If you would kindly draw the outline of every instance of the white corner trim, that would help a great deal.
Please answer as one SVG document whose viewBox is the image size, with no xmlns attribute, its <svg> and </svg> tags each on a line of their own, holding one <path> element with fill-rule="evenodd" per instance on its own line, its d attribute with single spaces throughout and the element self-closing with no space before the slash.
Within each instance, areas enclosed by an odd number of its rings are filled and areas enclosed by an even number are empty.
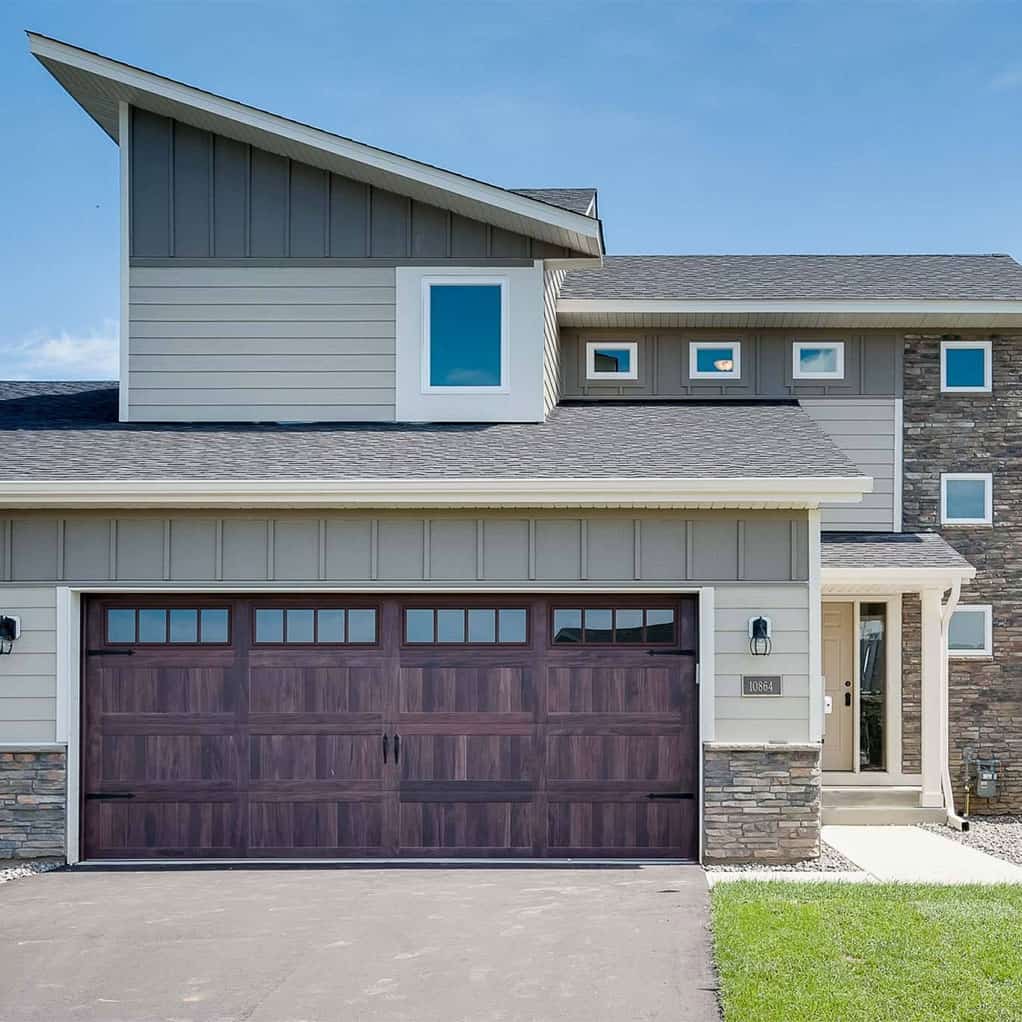
<svg viewBox="0 0 1022 1022">
<path fill-rule="evenodd" d="M 992 392 L 992 340 L 943 340 L 940 346 L 940 393 L 955 394 L 965 394 L 988 393 Z M 984 384 L 978 387 L 960 386 L 949 386 L 947 380 L 947 351 L 955 349 L 981 349 L 984 354 Z"/>
<path fill-rule="evenodd" d="M 129 421 L 130 415 L 129 389 L 130 383 L 130 241 L 131 237 L 130 198 L 130 168 L 131 128 L 130 105 L 122 100 L 118 105 L 120 188 L 120 261 L 119 383 L 119 422 Z"/>
<path fill-rule="evenodd" d="M 39 34 L 28 33 L 30 51 L 36 56 L 103 79 L 109 94 L 119 100 L 137 101 L 143 97 L 154 98 L 166 115 L 168 104 L 177 104 L 205 115 L 235 122 L 253 130 L 317 149 L 322 153 L 371 168 L 381 174 L 402 178 L 428 188 L 441 190 L 513 215 L 559 229 L 583 242 L 591 255 L 600 255 L 603 250 L 600 221 L 479 181 L 389 152 L 228 99 Z"/>
<path fill-rule="evenodd" d="M 331 480 L 68 480 L 50 481 L 0 480 L 6 508 L 49 507 L 264 507 L 295 508 L 318 507 L 465 507 L 469 506 L 600 507 L 620 506 L 797 508 L 817 506 L 826 501 L 857 501 L 874 487 L 872 477 L 834 477 L 654 478 L 530 478 L 412 479 L 402 478 Z"/>
<path fill-rule="evenodd" d="M 808 512 L 808 551 L 809 565 L 808 604 L 809 713 L 808 740 L 812 743 L 822 742 L 824 730 L 824 680 L 822 670 L 821 514 L 818 508 Z"/>
<path fill-rule="evenodd" d="M 792 347 L 792 379 L 797 380 L 843 380 L 845 376 L 845 345 L 843 341 L 794 341 Z M 835 370 L 806 371 L 801 368 L 801 355 L 803 351 L 813 349 L 834 349 L 836 353 L 836 366 Z"/>
<path fill-rule="evenodd" d="M 903 498 L 904 476 L 904 399 L 900 397 L 894 400 L 894 465 L 893 494 L 894 517 L 893 528 L 895 532 L 903 532 L 904 518 Z"/>
</svg>

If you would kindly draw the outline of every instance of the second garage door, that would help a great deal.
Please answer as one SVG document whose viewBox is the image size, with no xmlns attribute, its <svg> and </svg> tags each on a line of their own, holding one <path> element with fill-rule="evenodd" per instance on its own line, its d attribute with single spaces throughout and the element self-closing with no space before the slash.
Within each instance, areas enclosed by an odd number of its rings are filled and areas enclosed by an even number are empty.
<svg viewBox="0 0 1022 1022">
<path fill-rule="evenodd" d="M 86 620 L 83 855 L 87 858 L 467 856 L 695 857 L 697 853 L 698 778 L 697 611 L 695 597 L 508 597 L 121 597 L 89 601 Z"/>
</svg>

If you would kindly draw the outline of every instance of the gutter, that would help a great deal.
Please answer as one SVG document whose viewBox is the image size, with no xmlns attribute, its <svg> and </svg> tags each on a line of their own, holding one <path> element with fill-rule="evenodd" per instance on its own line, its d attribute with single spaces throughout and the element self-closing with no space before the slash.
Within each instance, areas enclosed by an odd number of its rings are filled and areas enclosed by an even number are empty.
<svg viewBox="0 0 1022 1022">
<path fill-rule="evenodd" d="M 198 507 L 358 508 L 373 507 L 408 508 L 522 507 L 543 508 L 814 508 L 826 501 L 856 502 L 873 489 L 873 479 L 865 476 L 833 477 L 657 478 L 536 478 L 284 480 L 0 480 L 0 508 L 143 508 Z"/>
</svg>

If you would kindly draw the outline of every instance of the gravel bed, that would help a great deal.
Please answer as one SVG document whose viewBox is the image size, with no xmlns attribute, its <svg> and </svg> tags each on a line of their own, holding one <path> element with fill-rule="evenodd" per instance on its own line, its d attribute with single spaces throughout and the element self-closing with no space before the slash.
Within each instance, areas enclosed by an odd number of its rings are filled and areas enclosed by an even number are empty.
<svg viewBox="0 0 1022 1022">
<path fill-rule="evenodd" d="M 810 873 L 833 872 L 863 872 L 860 868 L 842 855 L 835 849 L 825 843 L 821 843 L 821 856 L 814 860 L 806 860 L 789 864 L 774 864 L 767 862 L 756 862 L 745 864 L 723 865 L 707 865 L 705 870 L 713 872 L 743 872 L 768 870 L 782 872 L 803 872 Z"/>
<path fill-rule="evenodd" d="M 966 833 L 942 824 L 918 824 L 922 829 L 927 830 L 1012 863 L 1022 865 L 1022 816 L 1013 815 L 990 817 L 970 817 L 970 830 Z"/>
<path fill-rule="evenodd" d="M 20 859 L 0 859 L 0 884 L 13 880 L 61 868 L 64 864 L 63 860 L 57 859 L 43 858 L 30 860 Z"/>
</svg>

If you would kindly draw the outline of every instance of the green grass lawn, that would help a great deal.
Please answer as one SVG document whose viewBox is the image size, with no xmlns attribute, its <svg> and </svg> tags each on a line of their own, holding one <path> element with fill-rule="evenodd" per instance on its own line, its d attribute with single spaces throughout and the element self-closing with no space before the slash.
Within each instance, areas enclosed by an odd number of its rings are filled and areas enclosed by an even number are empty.
<svg viewBox="0 0 1022 1022">
<path fill-rule="evenodd" d="M 1022 886 L 940 887 L 935 886 L 733 882 L 717 885 L 711 892 L 715 955 L 720 976 L 725 1022 L 1017 1022 L 1022 1019 Z"/>
</svg>

